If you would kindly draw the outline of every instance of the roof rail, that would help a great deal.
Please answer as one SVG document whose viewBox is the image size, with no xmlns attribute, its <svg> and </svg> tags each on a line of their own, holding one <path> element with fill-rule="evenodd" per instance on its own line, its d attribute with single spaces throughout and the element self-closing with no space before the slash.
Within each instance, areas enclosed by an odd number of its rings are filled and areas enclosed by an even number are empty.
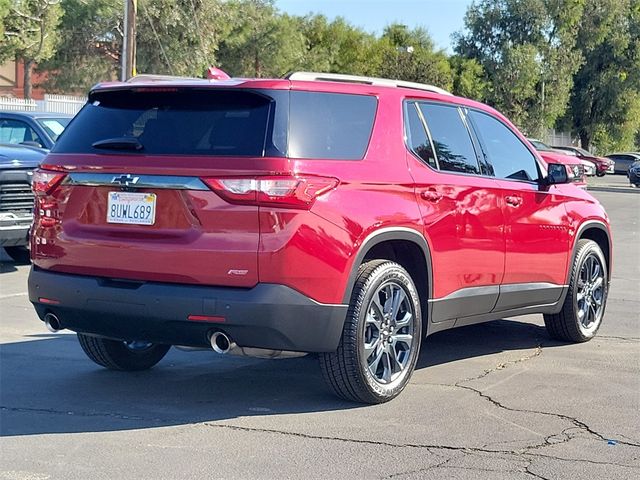
<svg viewBox="0 0 640 480">
<path fill-rule="evenodd" d="M 452 95 L 450 92 L 432 85 L 404 81 L 362 76 L 329 73 L 307 72 L 292 72 L 283 77 L 290 80 L 313 81 L 329 81 L 355 83 L 378 86 L 383 86 L 407 88 L 421 90 L 446 95 Z"/>
<path fill-rule="evenodd" d="M 202 78 L 192 77 L 188 77 L 165 75 L 145 74 L 141 74 L 132 77 L 127 80 L 126 83 L 150 82 L 159 81 L 164 81 L 187 80 L 203 80 Z"/>
</svg>

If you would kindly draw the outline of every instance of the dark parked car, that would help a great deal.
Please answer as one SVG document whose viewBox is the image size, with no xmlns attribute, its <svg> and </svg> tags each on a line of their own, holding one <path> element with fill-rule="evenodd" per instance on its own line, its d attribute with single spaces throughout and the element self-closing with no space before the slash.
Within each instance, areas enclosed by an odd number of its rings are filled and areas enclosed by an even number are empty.
<svg viewBox="0 0 640 480">
<path fill-rule="evenodd" d="M 614 161 L 608 158 L 600 157 L 594 155 L 589 152 L 588 151 L 578 147 L 568 146 L 553 146 L 554 149 L 565 152 L 574 154 L 581 159 L 592 162 L 596 168 L 596 175 L 600 177 L 605 175 L 607 173 L 614 173 Z"/>
<path fill-rule="evenodd" d="M 629 180 L 631 185 L 638 187 L 640 187 L 640 160 L 633 163 L 630 167 L 627 173 Z"/>
<path fill-rule="evenodd" d="M 5 144 L 18 144 L 34 146 L 50 150 L 53 146 L 58 137 L 66 127 L 73 117 L 71 115 L 55 113 L 33 112 L 0 111 L 0 143 Z"/>
<path fill-rule="evenodd" d="M 640 159 L 640 153 L 630 152 L 626 152 L 622 153 L 616 153 L 605 156 L 615 162 L 614 169 L 614 173 L 619 174 L 624 174 L 626 175 L 629 169 L 632 164 Z"/>
<path fill-rule="evenodd" d="M 342 398 L 375 404 L 395 398 L 410 381 L 424 336 L 446 329 L 529 313 L 541 313 L 551 337 L 581 343 L 594 337 L 603 320 L 611 271 L 612 248 L 607 215 L 595 197 L 571 183 L 565 165 L 545 162 L 510 121 L 489 106 L 450 94 L 436 87 L 389 80 L 300 71 L 283 79 L 236 79 L 229 81 L 182 79 L 101 84 L 92 89 L 87 103 L 47 157 L 46 165 L 33 174 L 37 205 L 31 240 L 33 265 L 29 277 L 29 298 L 41 319 L 54 331 L 64 328 L 77 332 L 81 348 L 93 362 L 112 370 L 143 370 L 155 366 L 173 345 L 211 349 L 220 354 L 241 354 L 267 357 L 315 352 L 329 387 Z"/>
<path fill-rule="evenodd" d="M 34 169 L 39 166 L 47 152 L 42 149 L 26 146 L 0 144 L 0 244 L 13 259 L 19 262 L 27 262 L 29 256 L 26 247 L 28 243 L 28 234 L 33 218 L 34 196 L 31 189 L 31 182 Z"/>
</svg>

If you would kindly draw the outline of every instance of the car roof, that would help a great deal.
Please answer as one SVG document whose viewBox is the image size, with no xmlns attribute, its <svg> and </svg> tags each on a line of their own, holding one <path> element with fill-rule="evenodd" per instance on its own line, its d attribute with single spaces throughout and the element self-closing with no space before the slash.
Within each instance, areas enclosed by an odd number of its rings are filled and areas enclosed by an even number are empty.
<svg viewBox="0 0 640 480">
<path fill-rule="evenodd" d="M 45 118 L 72 118 L 73 115 L 62 113 L 48 112 L 26 111 L 18 111 L 4 110 L 0 110 L 0 114 L 4 116 L 11 116 L 13 115 L 17 117 Z"/>
<path fill-rule="evenodd" d="M 479 110 L 492 114 L 508 124 L 513 125 L 508 118 L 486 104 L 463 97 L 456 96 L 435 86 L 380 78 L 309 72 L 296 72 L 284 78 L 269 79 L 245 78 L 232 78 L 223 80 L 157 75 L 138 75 L 125 82 L 105 82 L 94 85 L 89 92 L 89 102 L 100 92 L 125 90 L 150 91 L 158 89 L 188 88 L 205 89 L 228 89 L 233 88 L 248 89 L 313 91 L 313 92 L 370 95 L 423 100 L 431 100 Z"/>
</svg>

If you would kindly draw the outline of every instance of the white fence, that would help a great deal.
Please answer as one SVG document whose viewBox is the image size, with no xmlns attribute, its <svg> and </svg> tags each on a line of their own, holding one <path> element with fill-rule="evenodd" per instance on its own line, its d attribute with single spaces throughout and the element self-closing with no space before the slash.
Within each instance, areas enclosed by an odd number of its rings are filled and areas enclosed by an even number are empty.
<svg viewBox="0 0 640 480">
<path fill-rule="evenodd" d="M 38 106 L 34 100 L 28 100 L 16 98 L 8 97 L 0 97 L 0 110 L 19 111 L 36 111 Z"/>
<path fill-rule="evenodd" d="M 65 95 L 55 95 L 45 94 L 44 98 L 42 111 L 68 114 L 75 115 L 82 107 L 86 103 L 87 99 L 86 97 L 81 97 Z"/>
<path fill-rule="evenodd" d="M 45 94 L 44 100 L 35 101 L 9 97 L 0 97 L 0 110 L 19 111 L 34 111 L 60 113 L 74 115 L 80 110 L 87 100 L 87 97 L 81 97 L 65 95 L 55 95 Z"/>
</svg>

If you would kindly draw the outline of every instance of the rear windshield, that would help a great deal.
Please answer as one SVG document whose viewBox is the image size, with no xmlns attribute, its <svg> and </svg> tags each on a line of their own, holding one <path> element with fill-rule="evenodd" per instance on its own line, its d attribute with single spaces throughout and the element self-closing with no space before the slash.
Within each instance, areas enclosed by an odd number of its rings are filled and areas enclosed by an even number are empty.
<svg viewBox="0 0 640 480">
<path fill-rule="evenodd" d="M 279 90 L 229 90 L 163 89 L 142 88 L 129 90 L 99 92 L 91 97 L 89 103 L 81 110 L 54 147 L 53 153 L 132 153 L 162 155 L 250 156 L 285 156 L 308 159 L 361 159 L 366 152 L 371 134 L 378 100 L 372 96 Z"/>
<path fill-rule="evenodd" d="M 111 153 L 115 150 L 145 154 L 230 156 L 263 156 L 268 146 L 274 146 L 266 140 L 273 99 L 259 94 L 245 91 L 199 91 L 189 90 L 163 91 L 148 89 L 143 91 L 130 90 L 97 94 L 81 111 L 55 146 L 54 153 Z M 135 139 L 141 148 L 113 147 L 94 148 L 95 143 L 107 143 L 111 140 Z"/>
</svg>

